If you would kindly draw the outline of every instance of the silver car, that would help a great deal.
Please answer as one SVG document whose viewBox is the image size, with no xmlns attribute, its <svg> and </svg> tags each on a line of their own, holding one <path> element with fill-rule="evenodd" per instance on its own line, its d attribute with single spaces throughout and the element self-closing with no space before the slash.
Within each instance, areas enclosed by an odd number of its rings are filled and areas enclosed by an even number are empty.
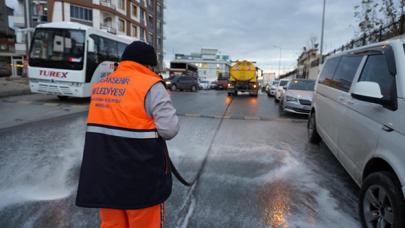
<svg viewBox="0 0 405 228">
<path fill-rule="evenodd" d="M 307 115 L 310 113 L 315 82 L 314 80 L 305 80 L 297 79 L 289 82 L 280 103 L 280 110 L 282 111 L 294 113 Z"/>
<path fill-rule="evenodd" d="M 268 86 L 268 87 L 266 91 L 268 96 L 271 97 L 275 96 L 277 87 L 279 83 L 279 81 L 277 80 L 275 80 L 271 82 Z"/>
</svg>

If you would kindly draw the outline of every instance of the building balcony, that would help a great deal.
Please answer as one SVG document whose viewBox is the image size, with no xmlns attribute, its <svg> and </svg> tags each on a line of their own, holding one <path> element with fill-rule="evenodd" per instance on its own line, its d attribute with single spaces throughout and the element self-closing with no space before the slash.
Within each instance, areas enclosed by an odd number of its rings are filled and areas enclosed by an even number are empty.
<svg viewBox="0 0 405 228">
<path fill-rule="evenodd" d="M 100 24 L 100 28 L 101 30 L 105 30 L 110 33 L 115 34 L 117 34 L 117 29 L 111 26 L 112 25 Z"/>
<path fill-rule="evenodd" d="M 111 8 L 115 10 L 116 8 L 115 4 L 112 3 L 112 0 L 100 0 L 100 5 Z"/>
</svg>

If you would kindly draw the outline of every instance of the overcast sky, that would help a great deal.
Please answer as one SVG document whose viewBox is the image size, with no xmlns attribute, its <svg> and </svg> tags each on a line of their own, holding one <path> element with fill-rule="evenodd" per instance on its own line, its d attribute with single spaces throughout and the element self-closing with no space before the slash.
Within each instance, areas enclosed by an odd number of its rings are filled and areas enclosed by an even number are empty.
<svg viewBox="0 0 405 228">
<path fill-rule="evenodd" d="M 222 0 L 218 1 L 196 0 L 166 0 L 165 23 L 165 39 L 166 63 L 174 58 L 174 53 L 190 54 L 192 52 L 197 52 L 202 48 L 218 48 L 221 53 L 230 55 L 232 60 L 244 59 L 257 61 L 259 67 L 268 71 L 278 72 L 279 50 L 277 46 L 281 47 L 281 68 L 285 71 L 295 67 L 297 58 L 303 47 L 308 45 L 311 36 L 316 36 L 320 41 L 322 8 L 322 0 L 300 0 L 296 1 L 290 0 Z M 326 12 L 325 41 L 325 49 L 330 50 L 338 47 L 350 40 L 355 35 L 356 25 L 353 8 L 360 0 L 342 0 L 336 1 L 328 0 Z"/>
</svg>

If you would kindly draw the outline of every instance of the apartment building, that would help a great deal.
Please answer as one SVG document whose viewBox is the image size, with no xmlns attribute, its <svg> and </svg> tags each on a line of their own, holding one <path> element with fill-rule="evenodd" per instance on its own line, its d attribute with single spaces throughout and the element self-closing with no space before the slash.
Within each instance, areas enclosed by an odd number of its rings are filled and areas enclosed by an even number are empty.
<svg viewBox="0 0 405 228">
<path fill-rule="evenodd" d="M 115 34 L 120 35 L 130 36 L 140 40 L 145 41 L 154 46 L 158 55 L 158 60 L 162 68 L 163 58 L 163 26 L 164 22 L 163 17 L 163 12 L 165 7 L 164 0 L 48 0 L 48 19 L 53 22 L 66 21 L 77 22 Z"/>
<path fill-rule="evenodd" d="M 308 50 L 305 47 L 303 51 L 296 62 L 298 62 L 297 67 L 297 78 L 310 79 L 316 79 L 317 76 L 319 72 L 319 59 L 320 55 L 318 49 L 316 48 L 312 48 Z"/>
<path fill-rule="evenodd" d="M 227 55 L 221 55 L 217 49 L 206 49 L 202 48 L 200 53 L 192 53 L 189 55 L 179 54 L 175 54 L 175 60 L 172 61 L 172 63 L 178 62 L 191 63 L 198 67 L 198 74 L 200 79 L 204 81 L 211 81 L 209 82 L 215 81 L 219 78 L 229 78 L 230 67 L 231 63 L 230 57 Z"/>
</svg>

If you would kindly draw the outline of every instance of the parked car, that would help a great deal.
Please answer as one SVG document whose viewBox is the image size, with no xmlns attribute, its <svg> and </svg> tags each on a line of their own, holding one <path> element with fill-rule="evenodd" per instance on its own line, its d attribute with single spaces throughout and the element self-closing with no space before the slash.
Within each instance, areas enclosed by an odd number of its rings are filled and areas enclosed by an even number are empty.
<svg viewBox="0 0 405 228">
<path fill-rule="evenodd" d="M 269 97 L 274 97 L 276 93 L 276 90 L 278 86 L 279 82 L 279 80 L 275 80 L 271 82 L 268 86 L 267 88 L 266 86 L 266 92 Z"/>
<path fill-rule="evenodd" d="M 228 78 L 219 78 L 217 82 L 217 89 L 226 90 L 228 87 L 228 82 L 229 84 Z"/>
<path fill-rule="evenodd" d="M 282 111 L 300 114 L 304 114 L 308 115 L 310 113 L 315 82 L 315 80 L 310 80 L 296 79 L 289 82 L 280 103 L 280 110 Z"/>
<path fill-rule="evenodd" d="M 217 85 L 218 87 L 217 81 L 214 81 L 210 82 L 210 89 L 217 89 L 218 88 Z"/>
<path fill-rule="evenodd" d="M 282 81 L 281 79 L 277 85 L 276 90 L 275 96 L 274 94 L 275 98 L 274 101 L 277 103 L 281 100 L 282 96 L 287 85 L 290 80 L 288 79 L 282 79 Z"/>
<path fill-rule="evenodd" d="M 199 87 L 198 80 L 196 77 L 191 76 L 187 76 L 181 75 L 183 76 L 173 76 L 168 79 L 165 82 L 168 89 L 169 87 L 172 91 L 181 90 L 179 91 L 188 90 L 195 92 L 197 91 Z"/>
<path fill-rule="evenodd" d="M 405 227 L 405 120 L 405 65 L 404 40 L 391 40 L 353 50 L 329 57 L 326 61 L 316 83 L 312 108 L 308 124 L 309 142 L 316 143 L 323 140 L 354 180 L 361 188 L 359 202 L 360 219 L 363 227 L 392 227 L 396 228 Z"/>
<path fill-rule="evenodd" d="M 204 81 L 199 81 L 199 88 L 205 90 L 209 89 L 210 85 L 209 81 L 203 80 Z"/>
</svg>

